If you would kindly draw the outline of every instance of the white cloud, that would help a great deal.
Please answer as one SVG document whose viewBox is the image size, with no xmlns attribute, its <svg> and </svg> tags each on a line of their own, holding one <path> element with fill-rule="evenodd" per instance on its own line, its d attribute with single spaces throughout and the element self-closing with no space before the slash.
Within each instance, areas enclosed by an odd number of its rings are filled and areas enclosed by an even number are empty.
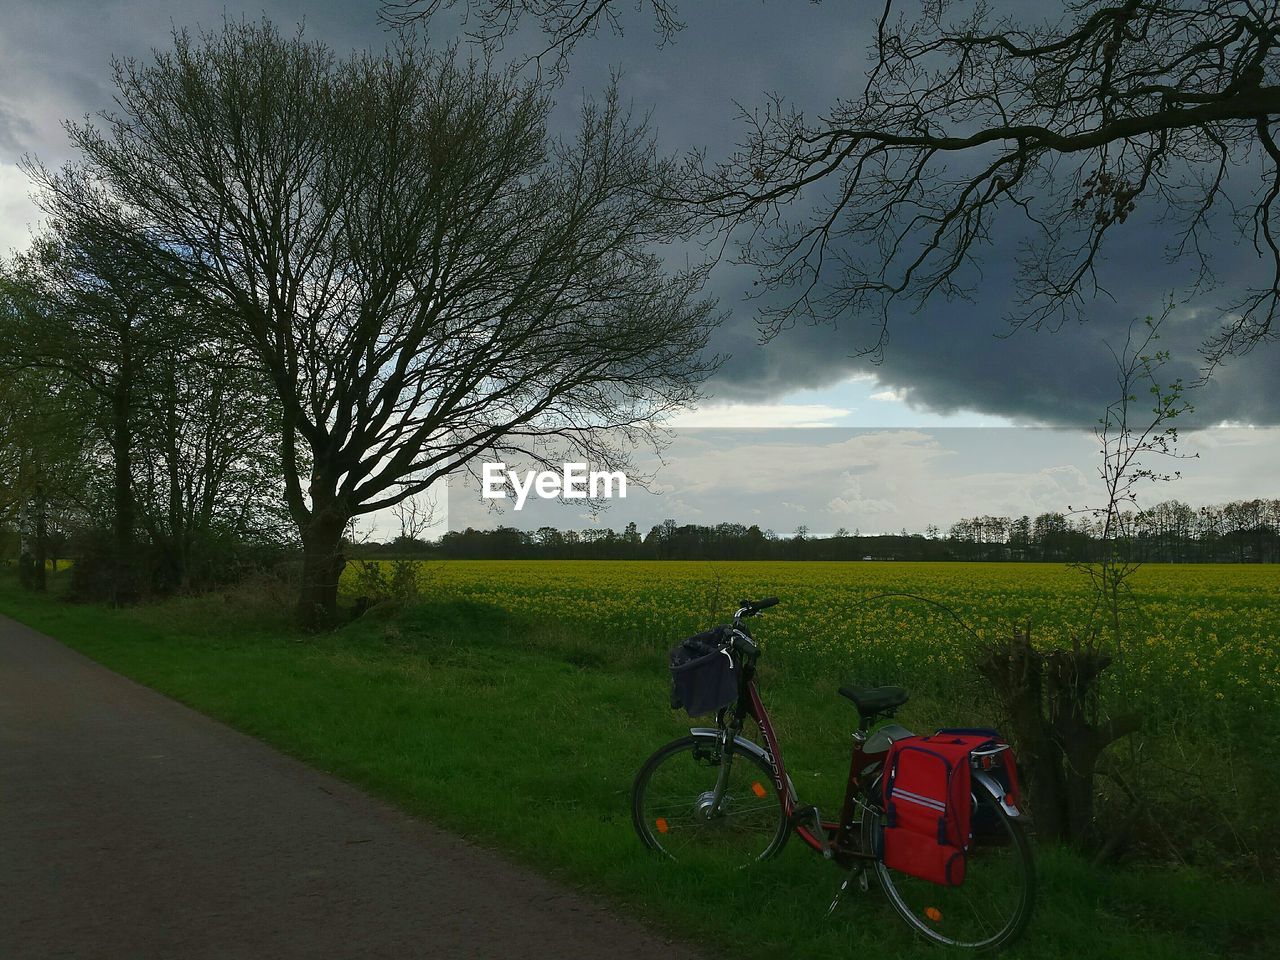
<svg viewBox="0 0 1280 960">
<path fill-rule="evenodd" d="M 882 402 L 905 402 L 907 391 L 904 389 L 886 389 L 870 394 L 869 399 Z"/>
<path fill-rule="evenodd" d="M 678 522 L 686 523 L 691 522 L 706 515 L 704 510 L 697 506 L 683 499 L 675 499 L 673 502 L 675 517 L 680 518 Z"/>
<path fill-rule="evenodd" d="M 0 162 L 0 257 L 8 257 L 13 251 L 24 249 L 30 244 L 30 225 L 38 218 L 38 211 L 30 199 L 31 183 L 17 165 Z"/>
<path fill-rule="evenodd" d="M 953 513 L 965 516 L 983 514 L 1013 516 L 1063 511 L 1069 506 L 1078 507 L 1097 497 L 1099 490 L 1096 478 L 1075 464 L 1059 464 L 1036 469 L 977 472 L 948 478 L 948 501 L 953 505 Z"/>
<path fill-rule="evenodd" d="M 728 448 L 717 438 L 705 438 L 695 434 L 680 435 L 679 456 L 669 458 L 661 473 L 663 481 L 689 494 L 710 494 L 722 498 L 731 490 L 743 494 L 775 493 L 796 502 L 802 498 L 788 495 L 828 484 L 843 486 L 849 478 L 874 474 L 906 495 L 926 493 L 916 486 L 933 473 L 928 461 L 947 454 L 932 436 L 915 430 L 887 430 L 859 434 L 824 443 L 800 432 L 783 443 L 761 438 L 753 443 L 749 434 Z"/>
<path fill-rule="evenodd" d="M 1189 455 L 1196 453 L 1230 447 L 1249 447 L 1273 445 L 1280 441 L 1280 429 L 1275 428 L 1257 427 L 1251 425 L 1225 422 L 1207 430 L 1200 430 L 1183 433 L 1179 436 L 1178 451 Z"/>
<path fill-rule="evenodd" d="M 895 512 L 897 508 L 890 501 L 873 499 L 850 499 L 847 495 L 831 499 L 827 505 L 827 512 L 837 516 L 844 516 L 854 518 L 869 516 L 877 516 Z"/>
<path fill-rule="evenodd" d="M 821 404 L 757 404 L 742 403 L 709 405 L 683 412 L 669 420 L 668 426 L 679 428 L 806 428 L 838 426 L 842 420 L 852 414 L 853 410 Z"/>
</svg>

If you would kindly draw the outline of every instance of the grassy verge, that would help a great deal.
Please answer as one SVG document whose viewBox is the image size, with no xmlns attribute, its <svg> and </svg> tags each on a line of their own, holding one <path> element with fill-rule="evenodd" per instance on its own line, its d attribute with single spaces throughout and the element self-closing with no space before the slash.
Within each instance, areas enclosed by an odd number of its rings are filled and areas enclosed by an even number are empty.
<svg viewBox="0 0 1280 960">
<path fill-rule="evenodd" d="M 741 956 L 847 957 L 866 950 L 898 957 L 938 957 L 937 951 L 917 943 L 876 892 L 854 900 L 829 921 L 822 918 L 840 875 L 796 843 L 778 861 L 744 872 L 681 868 L 645 856 L 631 830 L 627 804 L 633 771 L 656 746 L 680 734 L 684 726 L 666 707 L 662 652 L 527 621 L 489 605 L 459 600 L 367 617 L 331 635 L 305 640 L 289 632 L 275 604 L 217 595 L 125 611 L 78 607 L 22 593 L 7 574 L 0 578 L 0 610 L 59 638 L 101 662 L 416 813 L 601 895 L 671 931 Z M 1187 868 L 1099 870 L 1062 851 L 1041 848 L 1039 901 L 1031 932 L 1014 955 L 1041 958 L 1268 956 L 1277 891 L 1213 877 Z M 830 809 L 837 803 L 853 710 L 826 684 L 766 674 L 764 682 L 801 796 Z M 899 719 L 924 726 L 940 705 L 916 699 Z"/>
</svg>

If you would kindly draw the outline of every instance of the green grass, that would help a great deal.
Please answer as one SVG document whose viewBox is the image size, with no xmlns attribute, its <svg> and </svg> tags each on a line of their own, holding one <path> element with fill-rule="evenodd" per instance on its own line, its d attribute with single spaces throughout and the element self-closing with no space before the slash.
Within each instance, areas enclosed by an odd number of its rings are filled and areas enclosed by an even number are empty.
<svg viewBox="0 0 1280 960">
<path fill-rule="evenodd" d="M 522 619 L 486 603 L 455 599 L 391 614 L 374 613 L 329 636 L 301 639 L 282 622 L 279 603 L 238 595 L 216 595 L 123 611 L 71 605 L 22 593 L 8 575 L 0 578 L 0 610 L 51 634 L 107 665 L 413 812 L 602 896 L 676 934 L 746 958 L 776 955 L 813 958 L 871 955 L 938 957 L 938 951 L 916 942 L 876 891 L 851 899 L 831 921 L 822 919 L 840 875 L 796 842 L 777 861 L 742 872 L 664 864 L 645 854 L 632 832 L 627 805 L 632 775 L 647 754 L 688 726 L 668 710 L 663 650 Z M 1270 955 L 1277 890 L 1178 867 L 1097 869 L 1063 850 L 1039 848 L 1040 896 L 1031 931 L 1012 955 L 1039 958 L 1242 957 Z M 830 809 L 839 795 L 853 711 L 832 692 L 840 679 L 801 682 L 777 671 L 763 679 L 801 796 Z M 910 727 L 958 705 L 917 698 L 899 718 Z"/>
</svg>

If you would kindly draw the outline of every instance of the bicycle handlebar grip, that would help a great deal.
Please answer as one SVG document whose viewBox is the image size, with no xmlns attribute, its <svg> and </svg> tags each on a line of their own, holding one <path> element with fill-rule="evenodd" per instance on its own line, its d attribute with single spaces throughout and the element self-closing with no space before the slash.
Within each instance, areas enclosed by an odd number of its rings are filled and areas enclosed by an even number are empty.
<svg viewBox="0 0 1280 960">
<path fill-rule="evenodd" d="M 753 603 L 752 605 L 755 610 L 762 610 L 771 607 L 779 603 L 779 597 L 768 597 Z"/>
<path fill-rule="evenodd" d="M 739 634 L 734 636 L 732 644 L 735 649 L 741 653 L 749 657 L 757 656 L 760 652 L 759 646 L 750 638 Z"/>
</svg>

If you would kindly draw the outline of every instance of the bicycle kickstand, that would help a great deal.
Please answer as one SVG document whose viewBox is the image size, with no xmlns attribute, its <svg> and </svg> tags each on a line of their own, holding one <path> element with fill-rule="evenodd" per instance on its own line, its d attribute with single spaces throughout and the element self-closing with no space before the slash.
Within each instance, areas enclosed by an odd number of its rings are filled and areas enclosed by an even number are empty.
<svg viewBox="0 0 1280 960">
<path fill-rule="evenodd" d="M 867 867 L 864 862 L 857 862 L 850 869 L 841 883 L 825 915 L 829 917 L 834 914 L 840 903 L 849 890 L 850 886 L 856 875 L 860 893 L 867 893 L 869 886 Z"/>
</svg>

